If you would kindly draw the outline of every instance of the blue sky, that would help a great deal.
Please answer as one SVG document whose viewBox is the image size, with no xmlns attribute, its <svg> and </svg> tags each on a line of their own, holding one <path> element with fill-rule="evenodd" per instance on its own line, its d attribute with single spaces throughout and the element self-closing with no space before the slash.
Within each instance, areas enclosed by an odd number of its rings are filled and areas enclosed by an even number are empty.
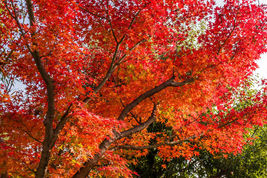
<svg viewBox="0 0 267 178">
<path fill-rule="evenodd" d="M 255 75 L 259 75 L 260 79 L 261 78 L 267 79 L 267 53 L 261 55 L 261 59 L 260 60 L 259 59 L 257 63 L 259 67 L 254 73 Z M 258 0 L 256 1 L 260 4 L 267 5 L 267 0 Z M 225 0 L 215 0 L 218 6 L 219 4 L 219 6 L 223 5 L 223 1 Z"/>
<path fill-rule="evenodd" d="M 257 74 L 261 77 L 259 78 L 263 78 L 267 79 L 267 53 L 261 55 L 261 59 L 257 62 L 259 66 L 259 68 L 253 73 L 256 74 Z M 257 1 L 261 4 L 267 5 L 267 0 L 259 0 Z"/>
<path fill-rule="evenodd" d="M 267 53 L 261 55 L 261 59 L 257 62 L 259 66 L 259 67 L 255 72 L 255 74 L 257 74 L 261 77 L 259 78 L 263 78 L 267 79 Z"/>
</svg>

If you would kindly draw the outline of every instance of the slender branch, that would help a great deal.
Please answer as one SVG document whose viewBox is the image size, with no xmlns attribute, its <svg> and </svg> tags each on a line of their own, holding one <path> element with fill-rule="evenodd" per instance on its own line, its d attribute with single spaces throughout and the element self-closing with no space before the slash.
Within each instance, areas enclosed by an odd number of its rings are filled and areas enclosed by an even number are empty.
<svg viewBox="0 0 267 178">
<path fill-rule="evenodd" d="M 106 8 L 108 9 L 106 9 L 107 19 L 108 20 L 112 33 L 112 34 L 117 44 L 119 43 L 115 34 L 114 29 L 112 25 L 111 19 L 109 13 L 109 9 L 108 4 L 109 6 L 109 2 L 110 1 L 106 0 L 107 2 Z"/>
<path fill-rule="evenodd" d="M 114 54 L 113 55 L 111 63 L 109 68 L 105 76 L 99 84 L 94 90 L 94 93 L 98 93 L 98 92 L 104 85 L 111 76 L 116 67 L 116 65 L 114 65 L 115 61 L 119 48 L 119 45 L 122 43 L 117 43 Z M 88 103 L 90 101 L 90 97 L 86 97 L 83 101 L 84 103 Z"/>
<path fill-rule="evenodd" d="M 251 137 L 255 137 L 254 136 L 257 132 L 259 130 L 259 126 L 257 126 L 257 127 L 254 131 Z"/>
<path fill-rule="evenodd" d="M 146 122 L 143 123 L 133 128 L 127 130 L 120 133 L 119 138 L 118 136 L 117 140 L 122 138 L 125 137 L 126 137 L 133 134 L 145 129 L 146 128 L 152 123 L 155 121 L 155 117 L 156 113 L 155 113 L 157 108 L 157 104 L 154 104 L 154 105 L 151 115 Z"/>
<path fill-rule="evenodd" d="M 166 142 L 150 145 L 141 146 L 129 145 L 122 145 L 116 146 L 110 149 L 114 150 L 123 149 L 138 150 L 149 149 L 158 148 L 160 146 L 168 145 L 170 146 L 180 144 L 183 142 L 187 142 L 191 140 L 191 139 L 198 138 L 196 137 L 198 136 L 194 136 L 190 137 L 186 138 L 188 139 L 174 141 L 170 142 Z M 239 119 L 235 119 L 233 120 L 228 122 L 217 127 L 217 128 L 221 128 L 226 126 L 234 122 Z M 204 133 L 201 133 L 198 137 L 203 137 L 204 135 Z"/>
<path fill-rule="evenodd" d="M 11 17 L 15 20 L 18 27 L 19 31 L 24 39 L 26 39 L 25 36 L 27 32 L 25 32 L 24 27 L 23 29 L 19 21 L 17 13 L 15 9 L 15 7 L 13 3 L 13 1 L 11 1 L 11 5 L 14 11 L 14 16 L 8 7 L 7 5 L 7 1 L 5 0 L 4 2 L 7 10 L 8 10 L 9 13 Z M 32 50 L 31 49 L 29 44 L 27 43 L 25 44 L 27 48 L 33 57 L 33 55 L 34 55 Z M 31 4 L 31 1 L 30 2 Z"/>
<path fill-rule="evenodd" d="M 21 128 L 21 130 L 25 132 L 29 137 L 36 141 L 40 143 L 42 143 L 39 139 L 35 138 L 31 133 L 28 128 L 22 120 L 17 120 L 15 119 L 14 121 L 22 125 L 25 129 Z"/>
<path fill-rule="evenodd" d="M 130 26 L 129 24 L 128 29 L 132 29 L 131 28 L 136 18 L 140 13 L 142 10 L 141 8 L 134 16 L 131 22 L 130 21 Z M 145 6 L 144 5 L 144 7 L 145 7 Z"/>
<path fill-rule="evenodd" d="M 119 50 L 119 47 L 121 43 L 122 42 L 118 43 L 117 43 L 112 59 L 110 66 L 105 76 L 99 84 L 94 90 L 95 94 L 96 93 L 103 87 L 106 82 L 111 76 L 111 75 L 115 69 L 116 68 L 115 61 L 116 58 Z M 85 100 L 84 102 L 86 102 Z"/>
<path fill-rule="evenodd" d="M 39 143 L 43 143 L 42 142 L 33 136 L 29 131 L 22 129 L 28 136 L 34 140 Z"/>
<path fill-rule="evenodd" d="M 11 5 L 14 11 L 14 16 L 11 11 L 8 7 L 7 0 L 4 1 L 5 5 L 5 6 L 10 16 L 15 20 L 20 32 L 23 37 L 25 37 L 26 32 L 24 30 L 21 26 L 20 22 L 19 21 L 17 13 L 14 6 L 13 1 L 11 1 Z M 27 46 L 30 51 L 29 45 L 28 47 L 28 43 L 27 45 Z"/>
<path fill-rule="evenodd" d="M 173 77 L 168 80 L 157 86 L 150 90 L 149 90 L 138 97 L 133 101 L 126 106 L 123 110 L 118 118 L 118 120 L 124 120 L 124 119 L 129 112 L 141 102 L 147 98 L 148 98 L 153 95 L 168 87 L 179 87 L 193 82 L 195 80 L 192 78 L 190 78 L 182 82 L 176 82 L 174 81 L 174 77 Z"/>
<path fill-rule="evenodd" d="M 53 147 L 54 146 L 60 132 L 64 127 L 68 119 L 68 116 L 71 110 L 72 105 L 73 106 L 72 102 L 68 107 L 67 109 L 61 118 L 59 122 L 54 130 L 53 134 L 54 132 L 54 134 L 51 141 L 51 147 Z"/>
<path fill-rule="evenodd" d="M 106 19 L 106 17 L 102 16 L 99 15 L 91 12 L 83 7 L 79 6 L 79 8 L 87 12 L 92 15 L 102 19 Z"/>
<path fill-rule="evenodd" d="M 9 61 L 8 60 L 11 56 L 13 53 L 14 51 L 13 48 L 5 58 L 5 61 Z"/>
<path fill-rule="evenodd" d="M 100 89 L 101 89 L 111 76 L 114 71 L 120 63 L 121 61 L 127 57 L 127 54 L 126 54 L 117 61 L 119 62 L 116 62 L 117 52 L 118 54 L 120 43 L 121 45 L 122 41 L 121 39 L 117 44 L 112 59 L 110 66 L 105 76 L 96 88 L 94 89 L 94 93 L 98 93 Z M 144 40 L 142 40 L 138 42 L 131 48 L 128 50 L 130 51 L 134 50 L 136 47 L 145 41 L 147 40 L 142 39 Z M 83 101 L 84 103 L 88 103 L 90 101 L 90 97 L 86 97 Z"/>
<path fill-rule="evenodd" d="M 180 144 L 184 142 L 188 142 L 192 139 L 196 138 L 196 136 L 191 136 L 193 137 L 188 137 L 187 139 L 174 141 L 170 142 L 166 142 L 150 145 L 141 146 L 129 145 L 122 145 L 116 146 L 111 149 L 115 150 L 122 149 L 139 150 L 150 149 L 157 148 L 161 146 L 165 146 L 166 145 L 171 146 Z"/>
<path fill-rule="evenodd" d="M 236 25 L 235 23 L 236 23 L 234 20 L 234 27 L 233 28 L 228 35 L 226 39 L 225 39 L 223 43 L 219 48 L 217 52 L 217 54 L 218 56 L 220 52 L 223 47 L 231 36 L 235 29 L 239 24 Z"/>
<path fill-rule="evenodd" d="M 112 58 L 112 61 L 108 70 L 105 76 L 99 84 L 94 90 L 94 93 L 96 93 L 103 87 L 106 82 L 111 76 L 111 75 L 119 64 L 123 61 L 122 60 L 126 58 L 127 56 L 127 54 L 124 54 L 117 62 L 115 61 L 117 56 L 118 50 L 119 52 L 119 47 L 125 38 L 126 36 L 126 34 L 124 34 L 122 38 L 118 41 L 115 35 L 115 33 L 113 33 L 114 38 L 116 42 L 116 46 L 115 51 Z M 133 47 L 129 49 L 129 53 L 130 52 L 136 48 L 136 47 L 147 40 L 143 39 L 139 41 L 133 46 Z M 128 28 L 129 29 L 131 28 L 136 18 L 140 13 L 142 9 L 135 14 L 135 15 L 130 24 Z M 87 97 L 82 101 L 86 103 L 89 101 L 90 101 L 90 97 Z M 111 29 L 113 29 L 112 26 L 111 22 L 110 20 Z M 107 1 L 108 3 L 108 0 Z"/>
<path fill-rule="evenodd" d="M 139 41 L 134 45 L 134 46 L 129 49 L 129 52 L 133 51 L 136 47 L 146 41 L 147 40 L 143 39 Z M 127 54 L 125 54 L 117 61 L 116 65 L 119 65 L 123 60 L 124 59 L 127 57 Z"/>
<path fill-rule="evenodd" d="M 237 118 L 235 119 L 230 121 L 222 124 L 218 126 L 218 128 L 222 128 L 233 123 L 239 119 Z"/>
<path fill-rule="evenodd" d="M 109 149 L 110 145 L 116 141 L 117 140 L 135 133 L 144 129 L 150 125 L 155 119 L 155 114 L 157 106 L 155 103 L 151 114 L 151 115 L 148 120 L 144 123 L 140 125 L 118 134 L 116 132 L 115 136 L 116 134 L 115 138 L 105 139 L 99 146 L 99 153 L 95 154 L 93 158 L 92 159 L 88 159 L 84 164 L 84 166 L 80 168 L 80 170 L 72 177 L 75 178 L 86 177 L 92 168 L 96 166 L 99 159 L 101 159 L 105 152 Z"/>
</svg>

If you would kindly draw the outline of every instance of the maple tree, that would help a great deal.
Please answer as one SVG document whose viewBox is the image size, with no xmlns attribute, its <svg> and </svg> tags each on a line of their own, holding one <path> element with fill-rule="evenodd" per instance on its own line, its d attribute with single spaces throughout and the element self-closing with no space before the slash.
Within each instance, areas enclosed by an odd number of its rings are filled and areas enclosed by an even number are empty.
<svg viewBox="0 0 267 178">
<path fill-rule="evenodd" d="M 131 177 L 132 173 L 127 167 L 127 163 L 135 163 L 137 157 L 147 154 L 148 148 L 158 148 L 160 157 L 167 160 L 171 157 L 191 157 L 199 154 L 196 148 L 204 148 L 210 152 L 235 153 L 240 152 L 245 141 L 242 136 L 246 129 L 255 125 L 263 125 L 266 121 L 266 97 L 258 94 L 254 98 L 253 105 L 240 110 L 225 112 L 235 101 L 234 92 L 228 89 L 238 87 L 257 67 L 255 62 L 266 49 L 266 16 L 264 7 L 251 0 L 236 1 L 232 0 L 225 1 L 223 6 L 217 6 L 214 1 L 174 0 L 45 0 L 2 0 L 0 4 L 1 54 L 0 69 L 4 76 L 22 82 L 26 92 L 10 91 L 6 83 L 1 84 L 0 113 L 1 121 L 1 174 L 42 177 L 47 176 L 65 176 L 82 177 L 98 175 Z M 155 122 L 164 124 L 172 129 L 171 133 L 163 131 L 149 133 L 146 128 Z M 202 115 L 213 108 L 217 108 L 221 112 L 212 112 L 208 115 Z M 154 144 L 149 144 L 150 140 L 154 140 Z"/>
</svg>

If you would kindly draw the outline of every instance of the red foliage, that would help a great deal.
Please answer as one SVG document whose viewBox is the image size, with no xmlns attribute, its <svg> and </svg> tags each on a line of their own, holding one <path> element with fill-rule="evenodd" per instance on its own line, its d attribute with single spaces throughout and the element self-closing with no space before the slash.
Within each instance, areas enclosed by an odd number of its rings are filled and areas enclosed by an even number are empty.
<svg viewBox="0 0 267 178">
<path fill-rule="evenodd" d="M 245 142 L 243 135 L 247 129 L 255 125 L 263 125 L 266 121 L 266 95 L 259 94 L 252 98 L 252 104 L 245 106 L 242 110 L 236 109 L 229 110 L 233 104 L 236 95 L 229 88 L 236 88 L 246 80 L 257 67 L 255 62 L 266 49 L 266 16 L 264 7 L 251 0 L 235 1 L 226 1 L 223 6 L 217 6 L 214 1 L 150 0 L 26 0 L 22 2 L 15 0 L 6 0 L 0 2 L 0 45 L 1 49 L 0 70 L 4 76 L 20 81 L 25 87 L 25 93 L 9 91 L 6 82 L 0 85 L 0 116 L 1 120 L 0 155 L 1 173 L 30 177 L 59 176 L 84 177 L 89 174 L 93 175 L 120 176 L 130 177 L 133 173 L 126 167 L 128 163 L 135 162 L 137 157 L 147 154 L 147 148 L 158 148 L 162 157 L 168 159 L 181 156 L 189 158 L 200 154 L 194 149 L 204 148 L 212 152 L 238 153 Z M 148 132 L 146 128 L 154 122 L 161 122 L 173 129 L 172 135 L 162 132 Z M 149 145 L 149 139 L 157 140 L 154 145 Z M 218 112 L 208 112 L 216 107 Z"/>
</svg>

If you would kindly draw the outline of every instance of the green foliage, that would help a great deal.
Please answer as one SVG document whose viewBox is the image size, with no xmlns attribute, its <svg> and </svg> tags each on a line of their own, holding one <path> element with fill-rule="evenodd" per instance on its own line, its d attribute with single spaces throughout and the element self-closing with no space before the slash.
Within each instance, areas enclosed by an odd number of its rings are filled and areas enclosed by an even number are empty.
<svg viewBox="0 0 267 178">
<path fill-rule="evenodd" d="M 131 168 L 135 171 L 142 177 L 152 178 L 157 177 L 223 177 L 227 177 L 232 178 L 237 177 L 258 178 L 262 178 L 267 176 L 266 167 L 267 158 L 266 131 L 266 127 L 258 127 L 250 131 L 250 135 L 257 139 L 248 141 L 248 143 L 244 148 L 242 153 L 237 155 L 229 154 L 226 157 L 219 153 L 214 155 L 205 150 L 199 150 L 200 154 L 198 157 L 194 157 L 190 160 L 185 160 L 187 159 L 181 157 L 173 159 L 170 161 L 165 161 L 157 156 L 157 149 L 150 150 L 148 155 L 144 157 L 140 158 L 139 162 L 136 166 L 132 165 Z M 166 168 L 165 168 L 161 165 L 166 165 Z"/>
</svg>

